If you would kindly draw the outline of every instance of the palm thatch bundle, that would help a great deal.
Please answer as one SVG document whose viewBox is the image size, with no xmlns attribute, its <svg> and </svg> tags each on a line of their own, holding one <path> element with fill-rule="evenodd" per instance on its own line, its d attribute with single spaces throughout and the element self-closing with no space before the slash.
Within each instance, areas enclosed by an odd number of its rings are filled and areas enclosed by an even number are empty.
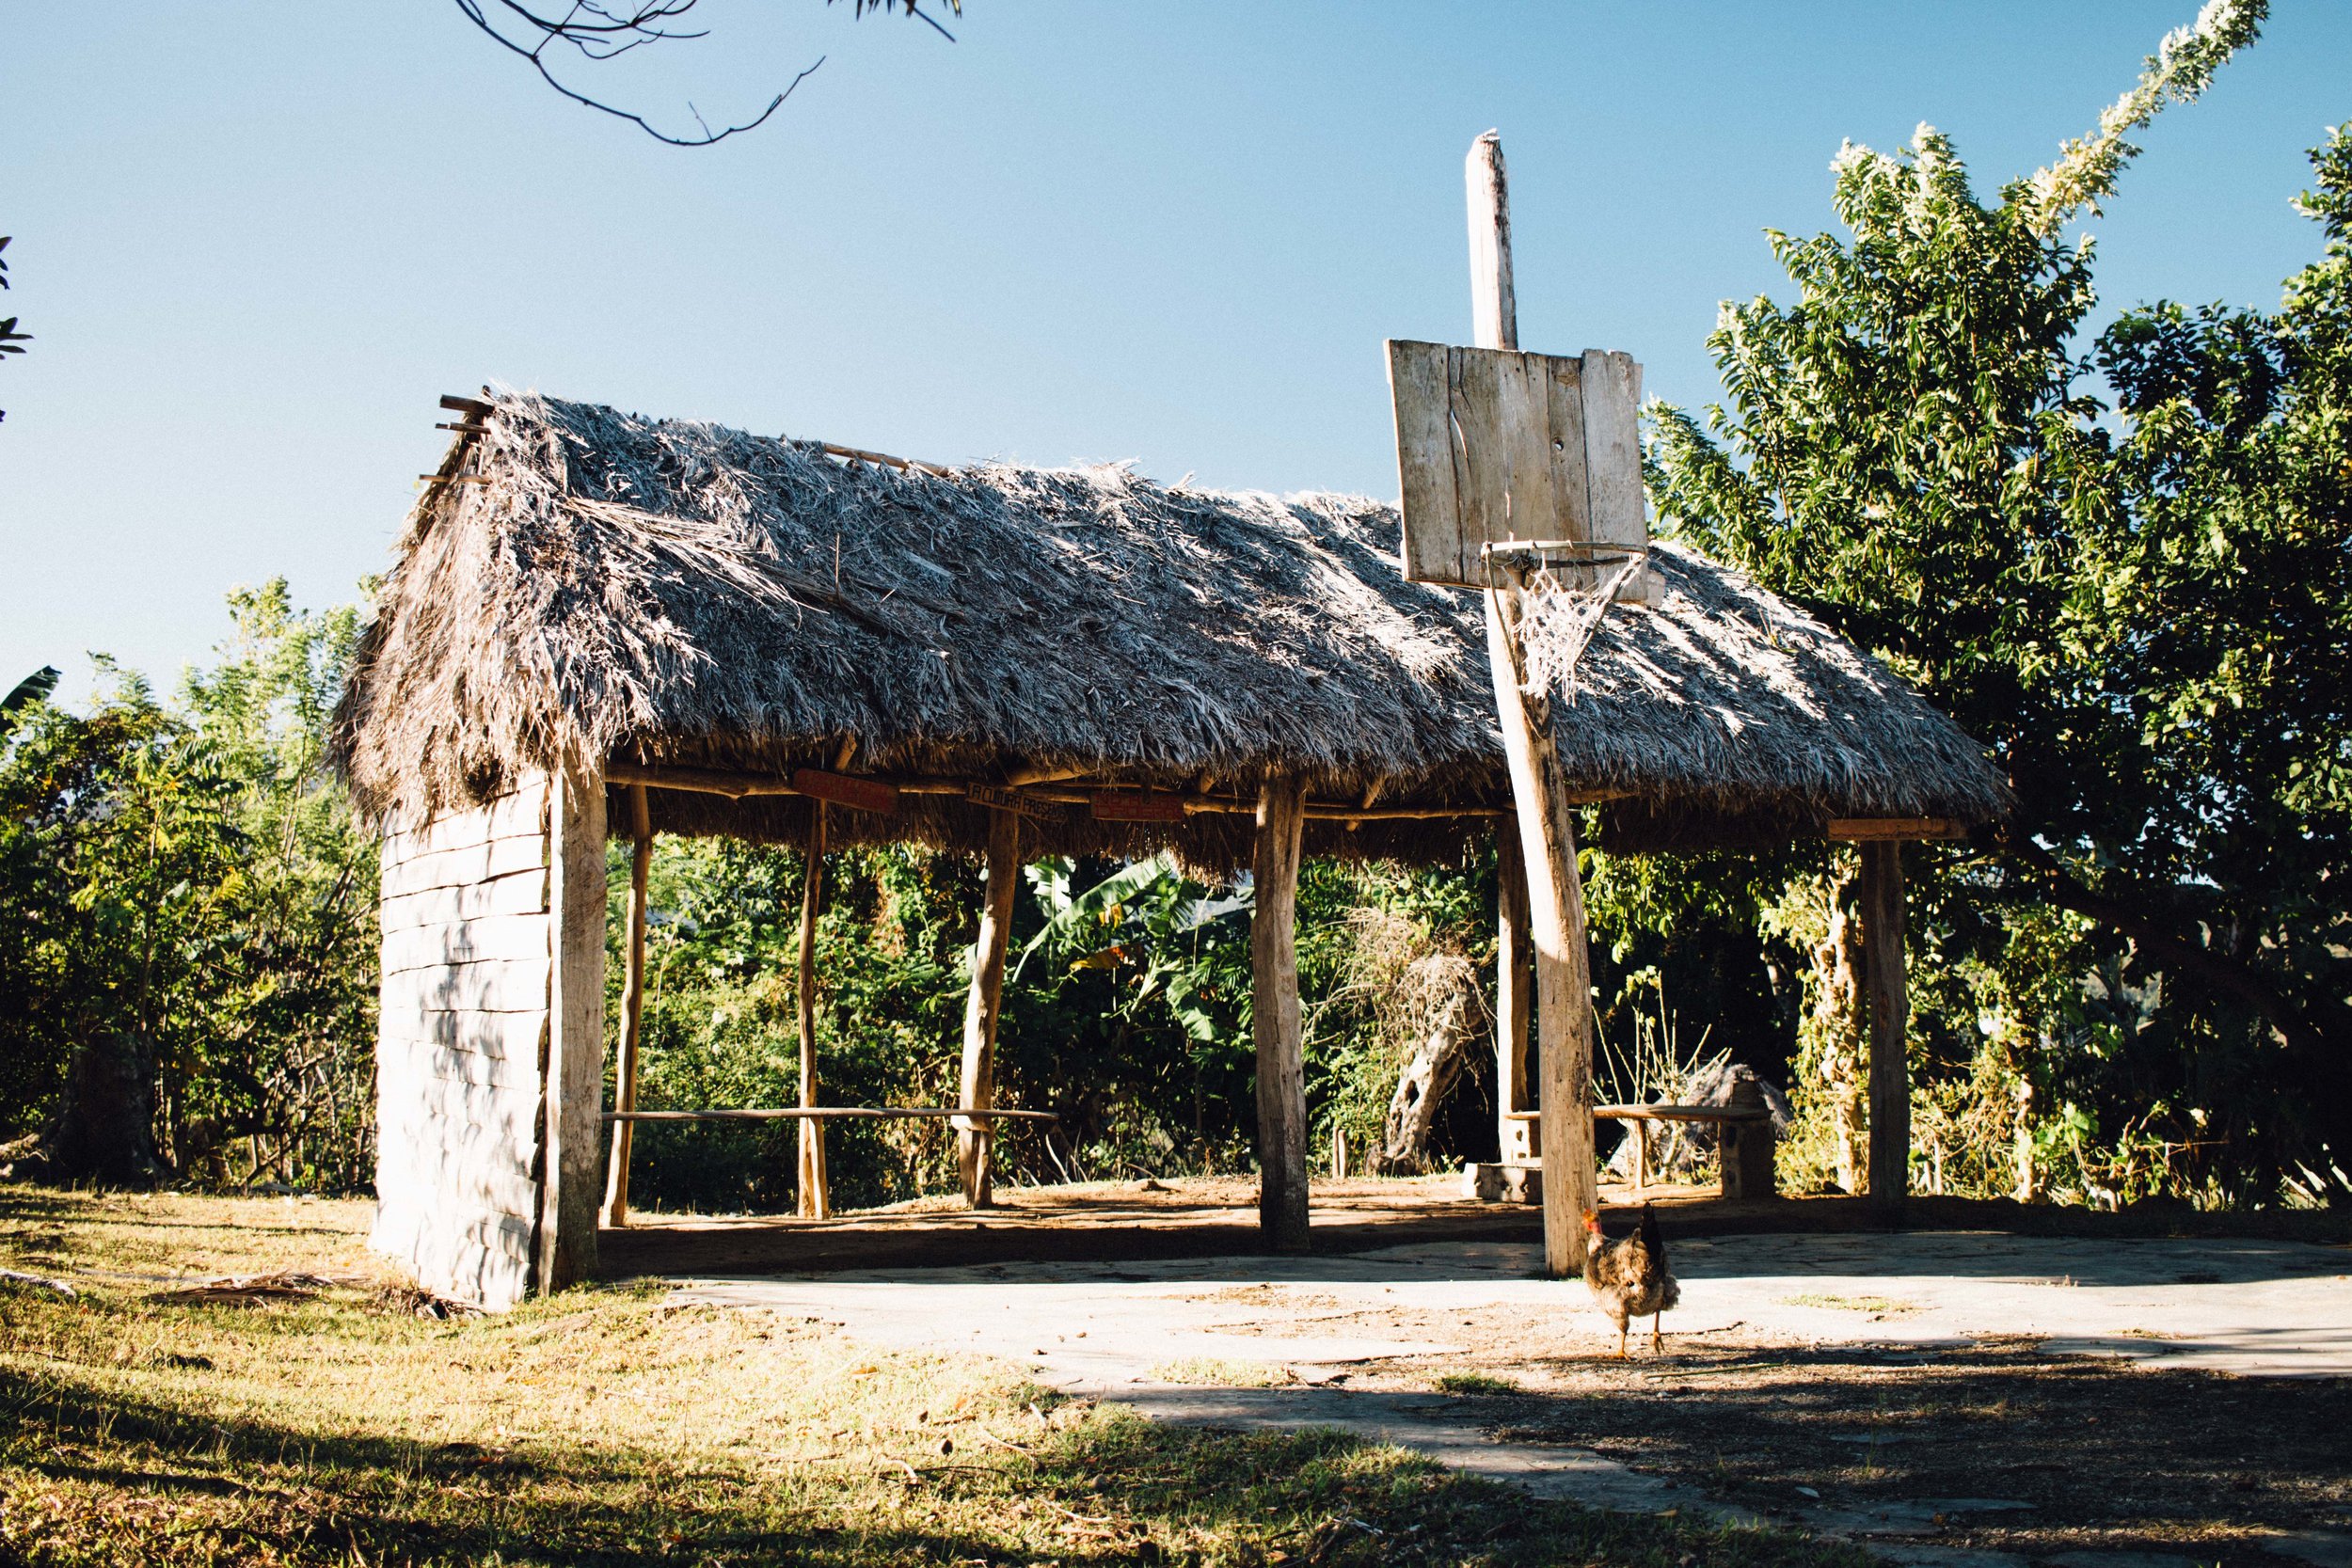
<svg viewBox="0 0 2352 1568">
<path fill-rule="evenodd" d="M 363 810 L 385 820 L 485 799 L 516 770 L 588 760 L 780 777 L 806 766 L 906 779 L 1002 781 L 1024 770 L 1182 794 L 1202 808 L 1248 800 L 1267 775 L 1301 776 L 1317 806 L 1497 813 L 1509 804 L 1476 599 L 1402 580 L 1394 507 L 1354 497 L 1207 492 L 1150 483 L 1118 467 L 1050 470 L 988 464 L 937 473 L 829 456 L 821 445 L 508 393 L 458 440 L 407 525 L 336 722 L 336 755 Z M 2007 796 L 1978 747 L 1885 671 L 1783 602 L 1695 554 L 1667 546 L 1656 555 L 1669 588 L 1662 608 L 1613 610 L 1553 712 L 1564 757 L 1580 789 L 1631 804 L 1630 828 L 1691 832 L 1767 820 L 1792 832 L 1851 815 L 1993 818 Z M 1244 812 L 1203 808 L 1178 823 L 1098 823 L 1081 807 L 1041 807 L 1025 836 L 1038 852 L 1137 851 L 1167 843 L 1206 867 L 1246 863 L 1251 824 Z M 1444 858 L 1488 828 L 1475 816 L 1311 821 L 1309 850 Z M 952 793 L 905 794 L 895 816 L 834 811 L 836 837 L 974 846 L 984 838 L 986 810 Z M 657 829 L 797 840 L 806 801 L 654 791 Z"/>
</svg>

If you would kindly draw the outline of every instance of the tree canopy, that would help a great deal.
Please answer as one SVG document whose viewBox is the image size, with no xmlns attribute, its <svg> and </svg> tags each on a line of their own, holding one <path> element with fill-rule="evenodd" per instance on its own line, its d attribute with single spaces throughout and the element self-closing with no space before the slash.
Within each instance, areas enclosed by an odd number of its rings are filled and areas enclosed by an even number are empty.
<svg viewBox="0 0 2352 1568">
<path fill-rule="evenodd" d="M 2038 1001 L 2026 1029 L 2042 1071 L 2110 1137 L 2125 1119 L 2185 1150 L 2215 1179 L 2262 1189 L 2288 1177 L 2321 1181 L 2352 1135 L 2344 1081 L 2351 1042 L 2344 769 L 2352 740 L 2343 672 L 2352 652 L 2352 472 L 2343 460 L 2352 403 L 2351 141 L 2338 131 L 2312 153 L 2318 185 L 2300 203 L 2323 226 L 2323 258 L 2290 280 L 2276 313 L 2159 304 L 2129 311 L 2088 342 L 2095 245 L 2064 230 L 2110 193 L 2136 150 L 2123 138 L 2166 103 L 2193 97 L 2260 24 L 2261 7 L 2215 4 L 2152 59 L 2139 83 L 2052 165 L 1980 201 L 1952 142 L 1928 126 L 1894 155 L 1848 145 L 1834 166 L 1840 235 L 1771 236 L 1796 298 L 1727 304 L 1710 341 L 1727 397 L 1703 416 L 1656 406 L 1653 485 L 1670 527 L 1802 602 L 1899 668 L 1997 754 L 2021 802 L 2006 834 L 1933 864 L 1949 927 L 1984 909 L 1964 942 Z M 2074 938 L 2049 950 L 2046 909 L 2078 917 Z"/>
</svg>

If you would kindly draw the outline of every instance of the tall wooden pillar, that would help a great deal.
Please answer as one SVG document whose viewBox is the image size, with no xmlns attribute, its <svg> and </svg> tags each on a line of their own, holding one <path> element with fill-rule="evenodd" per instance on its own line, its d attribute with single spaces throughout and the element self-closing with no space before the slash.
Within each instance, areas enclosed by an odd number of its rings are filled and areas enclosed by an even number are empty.
<svg viewBox="0 0 2352 1568">
<path fill-rule="evenodd" d="M 1899 840 L 1862 842 L 1860 898 L 1863 924 L 1864 976 L 1869 1009 L 1869 1132 L 1867 1191 L 1875 1202 L 1899 1212 L 1907 1196 L 1910 1140 L 1911 1090 L 1907 1044 L 1909 1017 L 1905 945 L 1905 897 Z"/>
<path fill-rule="evenodd" d="M 1505 594 L 1490 589 L 1486 595 L 1489 652 L 1496 668 L 1499 718 L 1518 808 L 1516 817 L 1527 875 L 1531 940 L 1534 954 L 1542 1177 L 1546 1267 L 1555 1276 L 1581 1273 L 1586 1249 L 1582 1216 L 1598 1207 L 1590 1083 L 1593 1048 L 1589 941 L 1577 857 L 1573 811 L 1549 719 L 1549 703 L 1521 691 L 1515 636 L 1505 624 Z"/>
<path fill-rule="evenodd" d="M 605 787 L 594 769 L 557 770 L 552 782 L 548 827 L 551 939 L 548 1022 L 541 1105 L 542 1138 L 535 1259 L 535 1286 L 543 1294 L 588 1278 L 596 1268 L 605 1007 L 605 943 L 607 911 Z"/>
<path fill-rule="evenodd" d="M 634 844 L 625 945 L 619 1051 L 615 1077 L 615 1111 L 627 1113 L 636 1110 L 639 1071 L 639 1050 L 644 1002 L 649 869 L 652 838 L 647 787 L 635 784 L 628 790 Z M 609 1227 L 625 1227 L 628 1222 L 629 1171 L 633 1144 L 633 1121 L 616 1120 L 612 1128 L 610 1159 L 602 1223 Z"/>
<path fill-rule="evenodd" d="M 1020 868 L 1018 814 L 992 808 L 986 856 L 986 889 L 975 947 L 963 1034 L 960 1104 L 971 1110 L 993 1109 L 993 1057 L 1007 951 Z M 977 1210 L 993 1203 L 992 1166 L 993 1121 L 957 1117 L 959 1166 L 968 1205 Z"/>
<path fill-rule="evenodd" d="M 817 924 L 821 906 L 827 814 L 825 803 L 813 800 L 809 801 L 810 820 L 804 849 L 803 896 L 798 931 L 797 1015 L 800 1058 L 800 1105 L 814 1109 L 818 1101 L 815 1012 L 815 943 Z M 799 1119 L 798 1212 L 802 1217 L 823 1218 L 831 1215 L 822 1124 L 818 1117 Z"/>
<path fill-rule="evenodd" d="M 1497 833 L 1498 899 L 1495 990 L 1496 1091 L 1500 1157 L 1503 1163 L 1525 1163 L 1535 1156 L 1534 1123 L 1512 1116 L 1536 1109 L 1529 1062 L 1529 1029 L 1534 1004 L 1527 874 L 1519 837 L 1513 825 Z"/>
<path fill-rule="evenodd" d="M 1308 1128 L 1304 1091 L 1301 1021 L 1295 942 L 1295 904 L 1303 830 L 1304 784 L 1296 780 L 1270 779 L 1262 786 L 1256 827 L 1251 931 L 1253 1027 L 1256 1059 L 1261 1234 L 1276 1251 L 1303 1252 L 1309 1248 Z"/>
<path fill-rule="evenodd" d="M 1590 1088 L 1593 1045 L 1588 939 L 1569 796 L 1544 696 L 1525 692 L 1515 627 L 1519 589 L 1505 584 L 1484 593 L 1491 672 L 1513 791 L 1529 899 L 1529 928 L 1534 958 L 1546 1269 L 1557 1276 L 1581 1272 L 1586 1248 L 1582 1215 L 1598 1205 Z M 1465 165 L 1474 327 L 1478 347 L 1518 348 L 1505 167 L 1498 137 L 1490 133 L 1474 142 Z"/>
</svg>

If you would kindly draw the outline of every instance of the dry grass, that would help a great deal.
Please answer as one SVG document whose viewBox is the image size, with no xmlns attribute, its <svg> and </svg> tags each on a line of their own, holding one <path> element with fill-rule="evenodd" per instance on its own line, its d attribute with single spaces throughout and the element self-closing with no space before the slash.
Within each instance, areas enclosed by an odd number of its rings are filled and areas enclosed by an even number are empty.
<svg viewBox="0 0 2352 1568">
<path fill-rule="evenodd" d="M 0 1266 L 63 1279 L 80 1292 L 70 1300 L 37 1286 L 0 1283 L 0 1563 L 812 1562 L 1575 1563 L 1649 1568 L 1862 1562 L 1857 1554 L 1774 1535 L 1586 1513 L 1446 1476 L 1398 1452 L 1316 1433 L 1241 1436 L 1152 1426 L 1118 1408 L 1061 1401 L 995 1362 L 868 1351 L 824 1325 L 746 1311 L 674 1307 L 653 1288 L 591 1288 L 496 1317 L 424 1320 L 364 1250 L 360 1204 L 74 1194 L 0 1189 Z M 203 1277 L 293 1273 L 328 1280 L 313 1298 L 167 1306 L 150 1298 Z"/>
</svg>

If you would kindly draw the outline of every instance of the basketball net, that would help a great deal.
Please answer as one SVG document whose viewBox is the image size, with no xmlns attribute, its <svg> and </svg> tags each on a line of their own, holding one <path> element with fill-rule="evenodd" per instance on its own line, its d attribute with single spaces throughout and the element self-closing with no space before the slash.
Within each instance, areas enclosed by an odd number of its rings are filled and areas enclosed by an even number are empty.
<svg viewBox="0 0 2352 1568">
<path fill-rule="evenodd" d="M 1558 689 L 1574 701 L 1577 667 L 1619 592 L 1644 569 L 1646 552 L 1638 548 L 1570 546 L 1575 554 L 1556 555 L 1546 546 L 1488 547 L 1489 564 L 1510 586 L 1497 591 L 1512 612 L 1506 618 L 1516 648 L 1522 692 L 1540 699 Z"/>
</svg>

